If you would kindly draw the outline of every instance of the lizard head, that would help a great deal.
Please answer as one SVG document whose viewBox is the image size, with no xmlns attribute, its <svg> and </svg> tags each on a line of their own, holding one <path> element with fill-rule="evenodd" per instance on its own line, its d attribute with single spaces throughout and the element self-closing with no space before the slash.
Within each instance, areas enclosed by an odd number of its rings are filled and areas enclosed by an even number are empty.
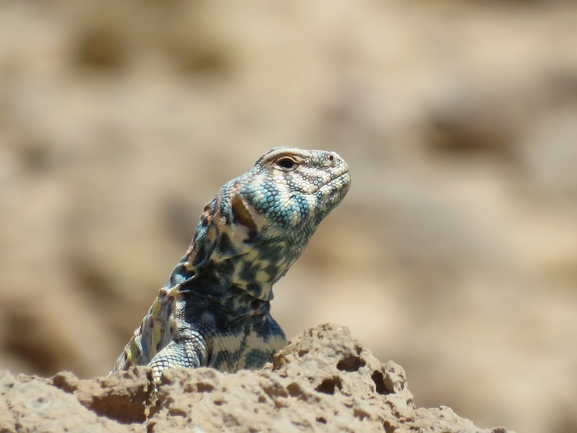
<svg viewBox="0 0 577 433">
<path fill-rule="evenodd" d="M 293 238 L 298 236 L 310 238 L 320 222 L 340 203 L 348 191 L 351 179 L 348 166 L 340 156 L 333 152 L 287 148 L 275 148 L 263 155 L 248 172 L 229 183 L 228 196 L 235 224 L 246 226 L 255 238 L 266 239 Z"/>
<path fill-rule="evenodd" d="M 191 247 L 183 259 L 197 271 L 210 266 L 212 275 L 223 276 L 223 281 L 215 286 L 235 286 L 261 300 L 272 300 L 271 286 L 282 277 L 301 254 L 320 223 L 344 198 L 349 189 L 351 180 L 348 165 L 337 153 L 318 150 L 304 150 L 293 148 L 275 148 L 264 154 L 249 171 L 225 184 L 217 195 L 205 208 Z M 216 272 L 215 267 L 228 270 Z"/>
</svg>

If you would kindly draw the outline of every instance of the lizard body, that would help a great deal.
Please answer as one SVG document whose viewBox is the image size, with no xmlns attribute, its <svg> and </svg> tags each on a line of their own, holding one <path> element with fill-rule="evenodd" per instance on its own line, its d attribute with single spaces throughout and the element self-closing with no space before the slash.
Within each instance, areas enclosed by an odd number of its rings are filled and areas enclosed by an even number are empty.
<svg viewBox="0 0 577 433">
<path fill-rule="evenodd" d="M 171 367 L 194 368 L 208 366 L 231 372 L 246 368 L 260 368 L 287 344 L 283 331 L 270 314 L 270 302 L 273 298 L 272 287 L 299 257 L 321 221 L 342 201 L 350 186 L 350 176 L 347 164 L 336 153 L 292 148 L 276 148 L 265 153 L 249 171 L 225 184 L 211 202 L 205 207 L 190 247 L 172 272 L 166 284 L 160 291 L 142 322 L 118 359 L 112 371 L 124 370 L 137 365 L 152 366 L 154 381 L 159 381 L 162 370 Z"/>
</svg>

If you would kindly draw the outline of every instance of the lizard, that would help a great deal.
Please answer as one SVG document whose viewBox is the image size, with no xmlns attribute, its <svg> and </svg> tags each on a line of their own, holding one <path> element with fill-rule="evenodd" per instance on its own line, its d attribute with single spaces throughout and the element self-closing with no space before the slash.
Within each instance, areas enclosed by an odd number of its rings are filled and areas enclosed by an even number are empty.
<svg viewBox="0 0 577 433">
<path fill-rule="evenodd" d="M 282 147 L 269 150 L 244 174 L 226 183 L 204 209 L 189 248 L 171 273 L 143 320 L 124 349 L 110 373 L 141 365 L 151 366 L 154 383 L 159 384 L 163 369 L 179 367 L 189 368 L 210 367 L 227 372 L 259 368 L 272 359 L 274 354 L 288 344 L 284 332 L 270 314 L 270 303 L 273 298 L 273 286 L 300 256 L 320 223 L 343 199 L 349 190 L 351 178 L 347 163 L 335 152 Z"/>
</svg>

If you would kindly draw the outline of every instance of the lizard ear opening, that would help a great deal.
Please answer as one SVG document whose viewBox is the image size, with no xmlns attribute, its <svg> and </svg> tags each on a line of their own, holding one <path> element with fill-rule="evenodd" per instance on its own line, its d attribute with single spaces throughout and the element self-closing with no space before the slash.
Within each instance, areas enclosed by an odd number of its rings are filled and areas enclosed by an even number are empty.
<svg viewBox="0 0 577 433">
<path fill-rule="evenodd" d="M 257 226 L 243 200 L 240 196 L 236 195 L 232 200 L 232 210 L 235 217 L 237 221 L 238 221 L 252 231 L 257 231 Z"/>
</svg>

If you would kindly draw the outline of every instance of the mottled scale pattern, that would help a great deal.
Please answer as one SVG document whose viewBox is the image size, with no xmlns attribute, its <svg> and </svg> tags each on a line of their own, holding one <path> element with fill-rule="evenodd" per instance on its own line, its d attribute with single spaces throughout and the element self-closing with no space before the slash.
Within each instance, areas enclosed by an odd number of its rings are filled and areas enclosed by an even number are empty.
<svg viewBox="0 0 577 433">
<path fill-rule="evenodd" d="M 245 368 L 259 368 L 272 359 L 273 354 L 286 345 L 285 334 L 270 314 L 270 303 L 273 298 L 272 287 L 288 270 L 301 254 L 321 221 L 342 201 L 349 189 L 351 180 L 348 165 L 334 152 L 288 148 L 275 148 L 264 154 L 249 171 L 225 184 L 214 198 L 205 207 L 190 247 L 172 272 L 166 284 L 159 292 L 147 314 L 118 359 L 112 371 L 124 370 L 137 365 L 148 365 L 152 367 L 154 379 L 157 383 L 163 370 L 172 367 L 194 368 L 207 365 L 229 373 Z"/>
</svg>

